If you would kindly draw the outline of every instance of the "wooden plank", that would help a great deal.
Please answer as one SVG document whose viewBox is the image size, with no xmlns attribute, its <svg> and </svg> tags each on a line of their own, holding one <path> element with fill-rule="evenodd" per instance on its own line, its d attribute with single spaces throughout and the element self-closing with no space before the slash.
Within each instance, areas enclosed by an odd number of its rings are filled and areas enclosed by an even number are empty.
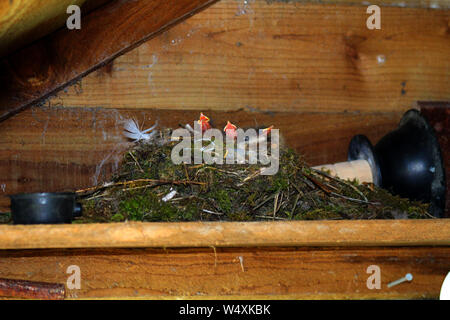
<svg viewBox="0 0 450 320">
<path fill-rule="evenodd" d="M 152 1 L 116 1 L 108 3 L 84 17 L 81 29 L 73 31 L 64 28 L 30 46 L 16 52 L 0 61 L 0 121 L 14 113 L 46 97 L 56 90 L 79 78 L 157 34 L 211 4 L 217 0 L 173 0 L 167 1 L 156 0 Z"/>
<path fill-rule="evenodd" d="M 191 123 L 198 118 L 200 111 L 131 109 L 123 110 L 92 108 L 46 107 L 33 107 L 7 120 L 0 123 L 0 201 L 0 212 L 9 211 L 9 198 L 5 195 L 24 192 L 61 191 L 71 191 L 91 186 L 108 180 L 119 165 L 123 154 L 129 146 L 123 135 L 123 119 L 136 118 L 141 125 L 149 126 L 157 119 L 161 126 L 176 128 L 181 123 Z M 263 113 L 240 110 L 231 112 L 216 111 L 207 113 L 216 128 L 224 128 L 227 119 L 243 127 L 273 125 L 280 129 L 286 144 L 302 154 L 311 165 L 316 165 L 346 160 L 348 144 L 353 135 L 364 133 L 374 142 L 396 127 L 402 115 L 401 113 L 371 114 L 338 113 L 334 114 L 312 113 Z"/>
<path fill-rule="evenodd" d="M 407 8 L 382 7 L 382 30 L 368 30 L 366 26 L 367 13 L 364 7 L 343 5 L 320 5 L 295 2 L 268 2 L 264 0 L 247 1 L 223 0 L 199 14 L 121 57 L 102 69 L 84 78 L 79 86 L 82 90 L 69 89 L 50 101 L 67 106 L 122 108 L 189 109 L 198 110 L 236 110 L 247 107 L 252 110 L 330 112 L 404 112 L 417 100 L 450 100 L 450 54 L 449 27 L 450 11 Z"/>
<path fill-rule="evenodd" d="M 421 8 L 444 9 L 450 9 L 450 3 L 446 0 L 407 0 L 403 1 L 393 0 L 373 0 L 369 1 L 365 0 L 287 0 L 266 0 L 268 3 L 283 2 L 311 3 L 326 4 L 351 5 L 368 7 L 370 5 L 377 5 L 381 7 L 385 7 L 389 6 L 406 8 Z"/>
<path fill-rule="evenodd" d="M 438 298 L 440 288 L 450 266 L 450 247 L 397 248 L 326 248 L 276 248 L 165 249 L 116 249 L 36 250 L 0 251 L 0 274 L 6 278 L 65 283 L 70 275 L 65 272 L 70 265 L 80 266 L 81 276 L 81 290 L 66 288 L 66 298 L 71 299 L 115 298 L 176 299 L 347 299 L 397 299 Z M 381 289 L 368 290 L 366 283 L 369 276 L 366 269 L 371 265 L 378 265 L 381 271 Z M 408 272 L 413 274 L 413 281 L 390 288 L 386 284 L 404 276 Z"/>
<path fill-rule="evenodd" d="M 434 129 L 440 145 L 444 168 L 445 168 L 446 182 L 446 186 L 447 190 L 446 195 L 446 204 L 444 217 L 450 218 L 450 102 L 419 102 L 418 105 L 422 113 L 427 119 L 430 124 Z"/>
<path fill-rule="evenodd" d="M 238 247 L 261 246 L 431 246 L 450 246 L 450 219 L 432 219 L 430 220 L 381 220 L 299 221 L 263 222 L 202 222 L 150 223 L 135 222 L 94 224 L 38 225 L 0 225 L 0 249 L 76 248 L 163 247 Z"/>
<path fill-rule="evenodd" d="M 71 4 L 82 6 L 82 11 L 83 15 L 87 13 L 110 0 L 36 0 L 32 1 L 24 0 L 0 0 L 0 57 L 12 52 L 33 41 L 38 39 L 64 25 L 67 18 L 66 8 Z M 450 9 L 450 3 L 446 0 L 410 0 L 399 2 L 396 0 L 377 0 L 370 3 L 382 6 L 417 7 L 423 8 L 446 9 Z M 296 2 L 307 3 L 344 4 L 351 5 L 368 6 L 367 1 L 361 0 L 296 0 Z M 276 2 L 279 0 L 268 0 L 268 2 Z"/>
<path fill-rule="evenodd" d="M 35 0 L 31 1 L 27 0 L 0 0 L 0 57 L 2 57 L 54 31 L 58 28 L 64 25 L 68 16 L 66 10 L 69 5 L 77 5 L 81 7 L 83 15 L 98 7 L 109 0 Z"/>
</svg>

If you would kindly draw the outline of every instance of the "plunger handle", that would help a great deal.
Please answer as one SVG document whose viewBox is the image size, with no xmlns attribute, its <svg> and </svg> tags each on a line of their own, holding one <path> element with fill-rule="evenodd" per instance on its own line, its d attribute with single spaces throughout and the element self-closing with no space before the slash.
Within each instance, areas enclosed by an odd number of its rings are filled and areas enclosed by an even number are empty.
<svg viewBox="0 0 450 320">
<path fill-rule="evenodd" d="M 374 183 L 372 169 L 368 161 L 364 160 L 352 160 L 354 161 L 341 162 L 333 164 L 326 164 L 313 167 L 313 169 L 324 171 L 330 171 L 331 175 L 336 176 L 344 180 L 351 180 L 355 179 L 359 181 L 359 183 Z"/>
</svg>

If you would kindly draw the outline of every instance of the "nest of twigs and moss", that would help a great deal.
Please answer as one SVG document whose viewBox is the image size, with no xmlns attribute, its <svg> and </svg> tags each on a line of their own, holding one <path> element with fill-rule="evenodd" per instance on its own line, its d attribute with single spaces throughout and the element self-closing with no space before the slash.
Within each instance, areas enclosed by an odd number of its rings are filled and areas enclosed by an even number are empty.
<svg viewBox="0 0 450 320">
<path fill-rule="evenodd" d="M 428 205 L 394 196 L 387 191 L 370 184 L 360 184 L 356 181 L 345 181 L 331 176 L 327 173 L 313 169 L 306 164 L 302 157 L 287 147 L 281 147 L 279 155 L 279 169 L 276 175 L 260 175 L 261 165 L 193 164 L 174 164 L 171 160 L 172 147 L 177 143 L 161 137 L 158 141 L 137 143 L 125 154 L 119 170 L 110 183 L 77 192 L 84 209 L 83 217 L 77 220 L 78 223 L 93 222 L 148 221 L 245 221 L 347 219 L 381 219 L 432 218 L 427 211 Z"/>
</svg>

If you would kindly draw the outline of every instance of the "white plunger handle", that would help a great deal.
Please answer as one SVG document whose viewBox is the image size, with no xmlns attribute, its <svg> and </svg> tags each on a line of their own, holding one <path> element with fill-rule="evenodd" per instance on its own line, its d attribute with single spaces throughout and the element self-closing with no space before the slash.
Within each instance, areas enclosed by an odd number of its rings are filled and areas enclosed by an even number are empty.
<svg viewBox="0 0 450 320">
<path fill-rule="evenodd" d="M 368 183 L 373 183 L 373 176 L 371 167 L 369 163 L 365 160 L 353 160 L 355 161 L 340 162 L 340 163 L 320 165 L 312 168 L 323 171 L 330 171 L 331 175 L 336 176 L 344 180 L 352 180 L 357 179 L 361 183 L 365 182 Z"/>
</svg>

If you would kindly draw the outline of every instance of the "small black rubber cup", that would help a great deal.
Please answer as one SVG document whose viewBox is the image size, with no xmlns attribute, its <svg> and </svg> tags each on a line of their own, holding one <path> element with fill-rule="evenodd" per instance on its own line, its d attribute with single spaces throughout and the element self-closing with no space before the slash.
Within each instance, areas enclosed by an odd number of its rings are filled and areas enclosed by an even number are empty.
<svg viewBox="0 0 450 320">
<path fill-rule="evenodd" d="M 79 217 L 82 213 L 82 209 L 80 204 L 76 202 L 76 193 L 29 193 L 27 194 L 21 194 L 11 195 L 11 210 L 13 222 L 15 224 L 52 224 L 71 223 L 74 217 Z"/>
</svg>

